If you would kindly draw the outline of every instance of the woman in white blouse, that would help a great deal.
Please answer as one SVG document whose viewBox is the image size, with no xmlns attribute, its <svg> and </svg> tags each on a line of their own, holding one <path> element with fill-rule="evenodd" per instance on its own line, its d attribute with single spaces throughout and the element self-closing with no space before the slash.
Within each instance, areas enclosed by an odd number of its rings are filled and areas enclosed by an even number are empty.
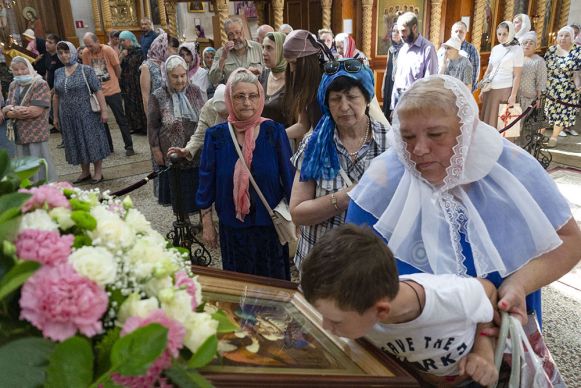
<svg viewBox="0 0 581 388">
<path fill-rule="evenodd" d="M 480 119 L 493 127 L 497 126 L 499 106 L 502 103 L 506 103 L 510 106 L 514 105 L 519 88 L 524 58 L 523 50 L 519 43 L 515 38 L 515 29 L 513 23 L 509 21 L 503 21 L 497 28 L 497 37 L 499 44 L 493 47 L 490 55 L 488 67 L 483 79 L 488 77 L 491 81 L 491 90 L 480 94 L 480 100 L 482 103 L 482 108 L 480 111 Z"/>
</svg>

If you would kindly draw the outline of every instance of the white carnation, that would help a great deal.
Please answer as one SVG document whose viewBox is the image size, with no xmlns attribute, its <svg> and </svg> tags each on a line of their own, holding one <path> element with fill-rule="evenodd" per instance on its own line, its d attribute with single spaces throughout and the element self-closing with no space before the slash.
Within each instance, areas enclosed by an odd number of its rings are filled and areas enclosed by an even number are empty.
<svg viewBox="0 0 581 388">
<path fill-rule="evenodd" d="M 54 222 L 46 211 L 41 209 L 38 209 L 32 212 L 24 214 L 21 220 L 20 225 L 19 231 L 27 229 L 32 229 L 46 231 L 58 231 L 58 225 Z"/>
<path fill-rule="evenodd" d="M 127 252 L 126 258 L 130 266 L 130 270 L 138 280 L 143 280 L 152 277 L 164 277 L 173 273 L 178 270 L 178 265 L 174 262 L 172 254 L 165 248 L 165 240 L 161 241 L 154 237 L 147 236 L 138 239 L 134 246 Z"/>
<path fill-rule="evenodd" d="M 159 294 L 162 310 L 171 318 L 185 325 L 190 318 L 190 315 L 193 314 L 192 307 L 192 298 L 186 290 L 180 290 L 164 289 Z"/>
<path fill-rule="evenodd" d="M 69 257 L 69 261 L 78 273 L 87 278 L 102 286 L 112 283 L 116 280 L 117 268 L 117 264 L 115 258 L 109 251 L 102 247 L 83 247 L 73 252 Z"/>
<path fill-rule="evenodd" d="M 133 228 L 136 233 L 145 234 L 149 234 L 152 230 L 150 222 L 146 219 L 144 215 L 136 209 L 130 208 L 127 213 L 125 220 L 128 225 Z"/>
<path fill-rule="evenodd" d="M 104 246 L 114 251 L 131 247 L 134 243 L 136 236 L 132 229 L 116 214 L 106 209 L 102 206 L 97 206 L 90 210 L 97 222 L 97 226 L 95 230 L 88 232 L 89 236 L 93 239 L 94 244 Z"/>
<path fill-rule="evenodd" d="M 217 333 L 218 321 L 212 319 L 211 315 L 206 313 L 191 313 L 187 322 L 183 325 L 186 329 L 186 334 L 184 339 L 184 343 L 194 354 L 199 348 L 208 338 Z"/>
<path fill-rule="evenodd" d="M 158 278 L 155 277 L 149 280 L 145 285 L 144 290 L 148 296 L 158 296 L 163 289 L 171 289 L 173 284 L 171 276 L 166 276 Z"/>
<path fill-rule="evenodd" d="M 59 226 L 61 230 L 66 230 L 70 228 L 75 225 L 75 224 L 71 217 L 71 210 L 63 207 L 58 207 L 49 211 L 50 216 Z"/>
<path fill-rule="evenodd" d="M 144 318 L 150 315 L 154 311 L 160 307 L 156 298 L 141 299 L 138 293 L 133 293 L 123 302 L 117 315 L 117 319 L 116 326 L 123 326 L 127 319 L 131 317 L 137 317 Z"/>
</svg>

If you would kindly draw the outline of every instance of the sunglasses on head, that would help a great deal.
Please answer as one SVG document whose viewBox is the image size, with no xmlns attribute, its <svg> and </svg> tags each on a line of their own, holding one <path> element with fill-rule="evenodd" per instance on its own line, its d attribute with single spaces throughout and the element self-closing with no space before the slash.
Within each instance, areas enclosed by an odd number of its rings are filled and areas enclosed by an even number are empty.
<svg viewBox="0 0 581 388">
<path fill-rule="evenodd" d="M 336 74 L 342 67 L 346 71 L 350 73 L 356 73 L 360 71 L 364 67 L 363 63 L 360 59 L 352 59 L 348 59 L 336 61 L 330 61 L 324 64 L 324 72 L 329 75 Z"/>
</svg>

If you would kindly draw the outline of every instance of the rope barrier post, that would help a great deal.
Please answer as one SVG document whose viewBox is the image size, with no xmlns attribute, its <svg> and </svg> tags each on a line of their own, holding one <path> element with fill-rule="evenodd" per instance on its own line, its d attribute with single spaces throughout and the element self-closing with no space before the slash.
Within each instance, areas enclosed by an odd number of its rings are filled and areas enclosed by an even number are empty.
<svg viewBox="0 0 581 388">
<path fill-rule="evenodd" d="M 174 246 L 184 248 L 188 250 L 191 263 L 194 265 L 208 266 L 212 261 L 211 254 L 201 241 L 195 237 L 195 233 L 202 228 L 194 226 L 190 221 L 189 217 L 184 208 L 181 186 L 181 173 L 183 166 L 184 159 L 181 158 L 174 153 L 170 155 L 170 159 L 171 163 L 170 167 L 172 184 L 172 205 L 176 219 L 173 223 L 173 229 L 169 231 L 166 237 L 171 241 Z"/>
</svg>

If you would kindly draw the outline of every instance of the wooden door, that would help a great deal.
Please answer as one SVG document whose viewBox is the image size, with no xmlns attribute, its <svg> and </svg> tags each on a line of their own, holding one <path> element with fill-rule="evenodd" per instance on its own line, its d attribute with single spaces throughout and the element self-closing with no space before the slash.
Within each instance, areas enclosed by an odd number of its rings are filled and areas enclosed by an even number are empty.
<svg viewBox="0 0 581 388">
<path fill-rule="evenodd" d="M 310 0 L 306 1 L 296 0 L 285 0 L 284 23 L 290 24 L 295 29 L 304 29 L 316 34 L 318 29 L 322 28 L 322 15 L 321 0 Z"/>
</svg>

